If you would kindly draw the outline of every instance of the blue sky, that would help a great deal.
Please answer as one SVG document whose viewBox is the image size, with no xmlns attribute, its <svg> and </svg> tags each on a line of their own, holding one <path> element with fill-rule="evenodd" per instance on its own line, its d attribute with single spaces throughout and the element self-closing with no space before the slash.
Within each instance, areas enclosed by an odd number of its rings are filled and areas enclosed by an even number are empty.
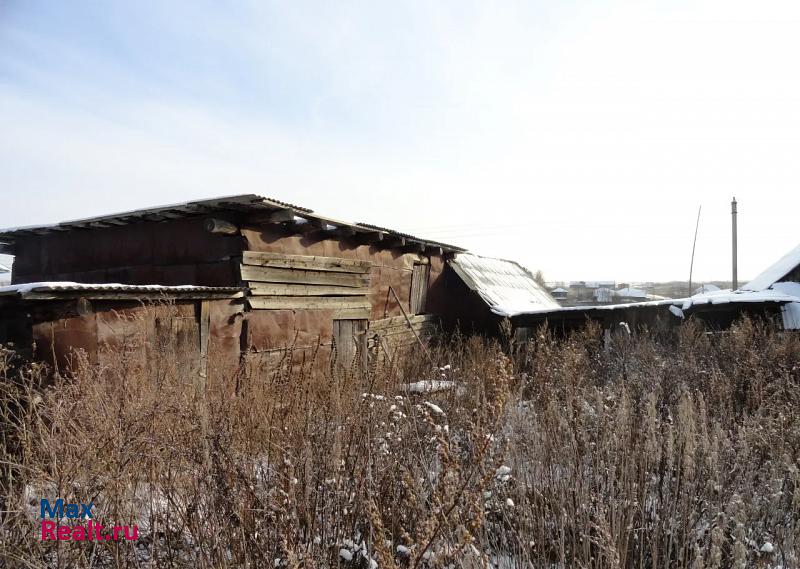
<svg viewBox="0 0 800 569">
<path fill-rule="evenodd" d="M 740 202 L 740 275 L 751 276 L 798 242 L 797 219 L 800 204 L 800 77 L 794 71 L 800 47 L 800 10 L 792 2 L 637 2 L 368 2 L 51 2 L 7 0 L 0 4 L 0 227 L 36 224 L 225 194 L 256 193 L 307 206 L 334 217 L 375 223 L 466 246 L 480 253 L 516 259 L 554 279 L 658 280 L 687 277 L 696 211 L 703 206 L 695 273 L 698 280 L 729 276 L 729 200 L 735 194 Z"/>
</svg>

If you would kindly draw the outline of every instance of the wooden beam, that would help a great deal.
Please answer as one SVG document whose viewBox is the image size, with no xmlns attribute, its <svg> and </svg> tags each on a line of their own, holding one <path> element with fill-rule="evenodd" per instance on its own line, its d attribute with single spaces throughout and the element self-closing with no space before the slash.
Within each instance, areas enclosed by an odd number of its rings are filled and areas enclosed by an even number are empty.
<svg viewBox="0 0 800 569">
<path fill-rule="evenodd" d="M 338 309 L 333 311 L 333 319 L 348 320 L 348 319 L 355 320 L 368 320 L 372 310 L 368 308 L 359 308 L 357 309 Z"/>
<path fill-rule="evenodd" d="M 197 383 L 195 387 L 195 396 L 199 398 L 203 397 L 205 393 L 208 374 L 208 351 L 210 332 L 210 306 L 208 301 L 200 301 L 200 320 L 199 324 L 200 332 L 200 364 Z"/>
<path fill-rule="evenodd" d="M 398 326 L 403 326 L 407 327 L 408 323 L 405 316 L 398 316 L 371 321 L 369 324 L 369 330 L 378 330 L 390 328 Z M 414 325 L 429 322 L 434 323 L 439 320 L 437 315 L 423 314 L 425 315 L 417 315 L 409 316 L 408 319 Z"/>
<path fill-rule="evenodd" d="M 405 318 L 408 323 L 409 327 L 413 333 L 416 340 L 425 355 L 432 361 L 430 354 L 417 333 L 414 329 L 410 318 L 406 312 L 400 300 L 393 287 L 390 285 L 389 290 L 394 297 L 400 309 L 402 314 Z"/>
<path fill-rule="evenodd" d="M 337 228 L 328 232 L 332 235 L 336 237 L 340 237 L 347 238 L 355 236 L 357 232 L 355 228 L 348 226 L 338 226 Z"/>
<path fill-rule="evenodd" d="M 249 251 L 243 251 L 243 264 L 256 266 L 321 271 L 326 271 L 350 273 L 368 273 L 374 263 L 363 260 L 319 256 L 297 255 L 290 255 L 278 253 Z"/>
<path fill-rule="evenodd" d="M 252 282 L 250 286 L 251 294 L 257 296 L 263 295 L 278 296 L 362 296 L 367 295 L 369 291 L 369 287 L 353 287 L 329 285 L 284 284 Z"/>
<path fill-rule="evenodd" d="M 371 307 L 369 300 L 364 297 L 312 297 L 300 296 L 296 297 L 278 296 L 255 296 L 248 298 L 248 303 L 252 309 L 304 309 L 308 310 L 317 309 L 328 309 L 369 310 Z"/>
<path fill-rule="evenodd" d="M 360 243 L 365 244 L 379 244 L 383 242 L 386 234 L 382 232 L 378 231 L 369 231 L 365 232 L 358 232 L 356 238 Z"/>
<path fill-rule="evenodd" d="M 405 247 L 407 242 L 406 238 L 402 236 L 396 235 L 387 234 L 383 241 L 383 245 L 390 247 Z"/>
<path fill-rule="evenodd" d="M 264 224 L 277 223 L 285 223 L 293 220 L 296 214 L 294 210 L 286 208 L 287 209 L 280 209 L 265 213 L 262 213 L 248 217 L 248 223 Z"/>
<path fill-rule="evenodd" d="M 302 218 L 307 220 L 305 223 L 298 224 L 296 223 L 293 227 L 297 232 L 308 234 L 323 231 L 327 223 L 322 220 L 304 217 Z"/>
<path fill-rule="evenodd" d="M 296 283 L 316 285 L 332 285 L 352 287 L 365 287 L 369 285 L 369 276 L 365 274 L 324 271 L 303 270 L 283 268 L 261 267 L 246 265 L 240 265 L 242 281 L 255 281 L 269 283 Z"/>
<path fill-rule="evenodd" d="M 234 235 L 239 233 L 239 228 L 234 224 L 225 220 L 213 218 L 208 218 L 205 222 L 204 226 L 207 231 L 214 234 L 219 234 Z"/>
<path fill-rule="evenodd" d="M 377 334 L 389 338 L 399 337 L 405 335 L 409 336 L 413 341 L 415 332 L 420 336 L 427 336 L 433 333 L 436 327 L 431 323 L 427 324 L 421 325 L 416 325 L 412 328 L 404 327 L 396 327 L 379 330 L 369 329 L 370 334 Z"/>
</svg>

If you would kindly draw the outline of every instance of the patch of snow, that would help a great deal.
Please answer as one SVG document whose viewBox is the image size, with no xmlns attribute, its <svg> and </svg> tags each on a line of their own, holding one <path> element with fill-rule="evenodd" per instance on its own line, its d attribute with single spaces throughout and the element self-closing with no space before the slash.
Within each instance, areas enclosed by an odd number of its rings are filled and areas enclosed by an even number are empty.
<svg viewBox="0 0 800 569">
<path fill-rule="evenodd" d="M 405 385 L 404 389 L 413 393 L 429 393 L 451 389 L 455 387 L 455 382 L 447 380 L 423 380 Z"/>
<path fill-rule="evenodd" d="M 108 290 L 141 291 L 183 291 L 204 290 L 211 287 L 207 287 L 194 285 L 161 285 L 157 284 L 141 285 L 134 285 L 118 283 L 81 283 L 70 281 L 42 281 L 40 282 L 25 283 L 0 287 L 0 294 L 20 294 L 37 291 L 66 290 Z"/>
<path fill-rule="evenodd" d="M 763 553 L 765 553 L 769 554 L 773 553 L 775 548 L 771 542 L 767 541 L 761 547 L 759 551 Z"/>
<path fill-rule="evenodd" d="M 344 560 L 347 561 L 352 561 L 353 557 L 353 555 L 351 551 L 345 548 L 341 548 L 339 552 L 339 557 Z"/>
<path fill-rule="evenodd" d="M 407 557 L 410 556 L 410 549 L 407 547 L 403 545 L 397 545 L 396 550 L 397 554 L 403 556 Z"/>
<path fill-rule="evenodd" d="M 684 313 L 682 309 L 674 305 L 670 305 L 668 309 L 669 311 L 677 317 L 683 319 L 684 317 Z"/>
<path fill-rule="evenodd" d="M 503 465 L 498 467 L 495 473 L 495 477 L 504 482 L 510 479 L 512 470 L 509 466 Z"/>
<path fill-rule="evenodd" d="M 437 405 L 433 403 L 427 401 L 423 403 L 431 410 L 435 413 L 441 415 L 445 415 L 444 411 Z"/>
</svg>

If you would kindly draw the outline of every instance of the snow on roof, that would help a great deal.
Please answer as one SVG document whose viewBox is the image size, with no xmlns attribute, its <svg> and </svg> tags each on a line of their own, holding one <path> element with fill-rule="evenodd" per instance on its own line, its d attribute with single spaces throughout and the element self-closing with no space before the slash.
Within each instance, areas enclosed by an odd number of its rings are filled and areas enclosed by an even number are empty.
<svg viewBox="0 0 800 569">
<path fill-rule="evenodd" d="M 800 264 L 800 244 L 786 254 L 780 259 L 761 273 L 754 279 L 740 288 L 744 290 L 759 291 L 767 289 L 789 273 Z"/>
<path fill-rule="evenodd" d="M 723 290 L 719 286 L 712 284 L 703 284 L 694 290 L 692 294 L 693 296 L 701 294 Z"/>
<path fill-rule="evenodd" d="M 552 290 L 551 289 L 551 293 L 568 293 L 569 291 L 563 288 L 559 287 Z"/>
<path fill-rule="evenodd" d="M 646 292 L 640 289 L 635 288 L 631 287 L 627 287 L 616 291 L 615 292 L 616 295 L 624 297 L 639 298 L 647 298 L 648 296 Z"/>
<path fill-rule="evenodd" d="M 525 314 L 547 314 L 567 312 L 622 310 L 622 309 L 663 306 L 667 307 L 674 306 L 686 311 L 705 305 L 764 303 L 773 303 L 784 305 L 791 303 L 800 303 L 800 297 L 794 293 L 800 294 L 800 283 L 779 283 L 783 285 L 792 285 L 798 288 L 787 286 L 785 290 L 745 291 L 740 290 L 736 291 L 724 290 L 686 298 L 653 300 L 606 305 L 574 306 L 525 311 Z M 524 314 L 520 312 L 514 315 Z"/>
<path fill-rule="evenodd" d="M 533 275 L 518 263 L 511 261 L 468 254 L 460 253 L 449 264 L 469 288 L 478 293 L 494 313 L 503 316 L 511 316 L 525 312 L 555 310 L 561 307 L 550 294 L 534 280 Z"/>
<path fill-rule="evenodd" d="M 20 296 L 24 298 L 32 293 L 68 293 L 72 292 L 103 293 L 120 293 L 143 294 L 188 295 L 198 293 L 208 293 L 232 296 L 242 294 L 242 289 L 234 287 L 215 287 L 188 285 L 169 286 L 165 285 L 133 285 L 117 283 L 80 283 L 68 281 L 56 281 L 52 282 L 36 282 L 19 284 L 0 287 L 0 296 Z"/>
</svg>

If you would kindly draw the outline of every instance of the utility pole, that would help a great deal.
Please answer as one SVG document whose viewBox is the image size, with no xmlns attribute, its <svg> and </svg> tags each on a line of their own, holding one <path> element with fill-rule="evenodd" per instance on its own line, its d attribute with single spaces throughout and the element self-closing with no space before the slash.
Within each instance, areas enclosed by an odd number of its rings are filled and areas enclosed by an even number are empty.
<svg viewBox="0 0 800 569">
<path fill-rule="evenodd" d="M 737 202 L 734 196 L 731 203 L 732 225 L 732 290 L 738 290 L 738 277 L 737 254 Z"/>
<path fill-rule="evenodd" d="M 693 243 L 692 253 L 690 266 L 689 281 L 689 287 L 688 296 L 691 297 L 693 292 L 692 285 L 693 265 L 695 254 L 696 242 L 699 226 L 700 217 L 702 206 L 699 206 L 698 211 L 695 231 Z"/>
</svg>

